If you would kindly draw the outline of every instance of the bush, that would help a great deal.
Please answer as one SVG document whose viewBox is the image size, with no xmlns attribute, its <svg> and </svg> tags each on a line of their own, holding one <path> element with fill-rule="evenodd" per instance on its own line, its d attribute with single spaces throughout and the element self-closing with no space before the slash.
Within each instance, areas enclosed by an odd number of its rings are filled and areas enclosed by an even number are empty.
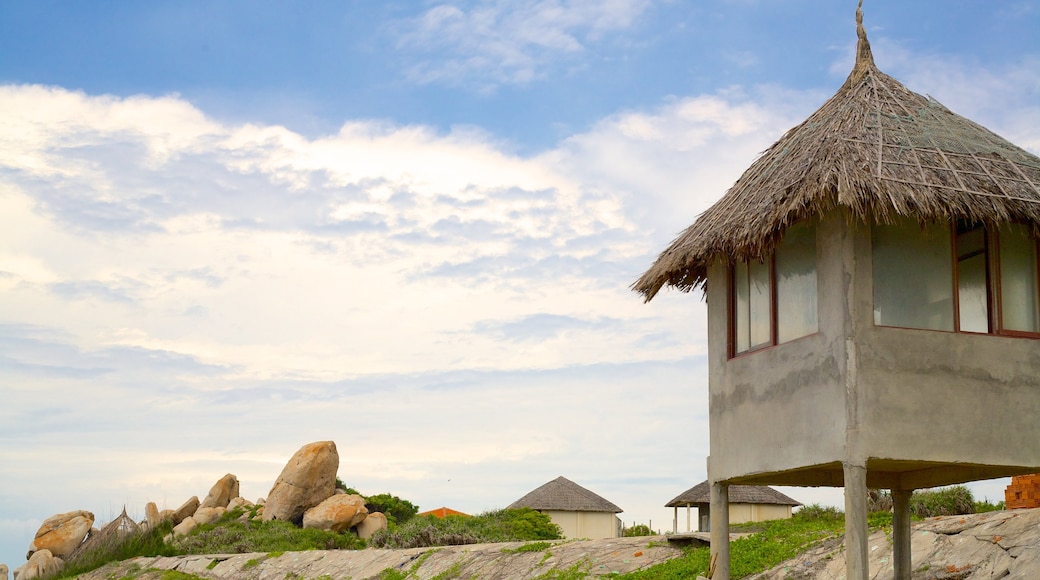
<svg viewBox="0 0 1040 580">
<path fill-rule="evenodd" d="M 822 506 L 819 503 L 803 506 L 793 514 L 792 518 L 798 520 L 806 521 L 807 520 L 815 520 L 832 521 L 839 520 L 844 521 L 844 513 L 838 508 L 827 506 Z"/>
<path fill-rule="evenodd" d="M 373 546 L 391 548 L 407 548 L 494 542 L 543 540 L 561 539 L 562 535 L 560 528 L 546 515 L 528 508 L 491 511 L 475 516 L 449 516 L 443 519 L 432 516 L 419 516 L 411 518 L 407 523 L 394 530 L 384 530 L 376 533 L 369 541 Z"/>
<path fill-rule="evenodd" d="M 952 486 L 930 490 L 920 490 L 913 493 L 910 500 L 910 511 L 913 516 L 923 518 L 938 516 L 968 514 L 975 513 L 975 501 L 969 489 L 964 486 Z"/>
<path fill-rule="evenodd" d="M 290 522 L 275 520 L 264 522 L 246 521 L 228 521 L 222 520 L 216 523 L 200 526 L 186 536 L 182 536 L 174 539 L 172 545 L 177 554 L 205 554 L 292 551 L 344 549 L 362 549 L 366 543 L 351 532 L 341 533 L 322 530 L 298 528 Z"/>
<path fill-rule="evenodd" d="M 647 525 L 639 524 L 625 529 L 623 533 L 624 537 L 630 537 L 647 536 L 654 535 L 652 531 Z"/>
<path fill-rule="evenodd" d="M 375 495 L 366 497 L 366 506 L 370 513 L 375 512 L 382 512 L 387 518 L 388 524 L 392 526 L 404 524 L 417 514 L 418 510 L 418 506 L 408 501 L 387 493 Z"/>
<path fill-rule="evenodd" d="M 991 503 L 988 498 L 981 501 L 976 501 L 974 504 L 975 513 L 982 513 L 996 511 L 1002 511 L 1006 509 L 1006 505 L 1004 501 L 1000 501 L 996 503 Z"/>
</svg>

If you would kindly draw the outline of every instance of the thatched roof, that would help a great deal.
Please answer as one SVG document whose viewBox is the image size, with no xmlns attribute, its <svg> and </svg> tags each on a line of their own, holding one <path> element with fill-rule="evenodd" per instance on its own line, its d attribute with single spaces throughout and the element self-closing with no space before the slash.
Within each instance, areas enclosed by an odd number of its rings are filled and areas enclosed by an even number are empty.
<svg viewBox="0 0 1040 580">
<path fill-rule="evenodd" d="M 803 504 L 767 486 L 745 485 L 729 485 L 728 490 L 729 503 L 754 504 L 764 504 L 798 506 Z M 701 504 L 710 504 L 710 486 L 707 480 L 684 492 L 666 504 L 665 507 L 683 507 Z"/>
<path fill-rule="evenodd" d="M 618 513 L 623 511 L 621 508 L 589 490 L 580 486 L 561 476 L 537 488 L 511 504 L 507 508 L 517 508 L 526 507 L 538 510 Z"/>
<path fill-rule="evenodd" d="M 856 9 L 858 42 L 856 64 L 842 87 L 823 106 L 764 152 L 720 199 L 674 240 L 632 287 L 649 301 L 666 284 L 687 292 L 705 283 L 707 266 L 718 258 L 744 261 L 762 258 L 775 247 L 788 225 L 845 206 L 856 219 L 890 222 L 897 216 L 912 216 L 922 222 L 961 219 L 996 224 L 1017 220 L 1033 224 L 1035 234 L 1040 232 L 1040 159 L 981 126 L 948 110 L 935 100 L 915 93 L 876 68 L 862 22 L 862 10 Z"/>
<path fill-rule="evenodd" d="M 67 560 L 71 563 L 81 556 L 88 557 L 92 552 L 101 550 L 114 551 L 116 543 L 123 541 L 127 535 L 141 532 L 140 526 L 127 515 L 125 505 L 121 514 L 98 531 L 90 533 L 88 537 L 74 550 Z"/>
</svg>

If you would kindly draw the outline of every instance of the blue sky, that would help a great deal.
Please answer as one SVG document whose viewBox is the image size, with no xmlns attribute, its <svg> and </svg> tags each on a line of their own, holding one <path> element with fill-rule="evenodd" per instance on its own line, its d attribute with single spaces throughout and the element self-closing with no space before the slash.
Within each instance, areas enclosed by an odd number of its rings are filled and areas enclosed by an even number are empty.
<svg viewBox="0 0 1040 580">
<path fill-rule="evenodd" d="M 707 445 L 704 307 L 698 296 L 667 292 L 646 306 L 627 287 L 678 232 L 724 192 L 759 153 L 836 91 L 853 65 L 855 3 L 827 1 L 530 1 L 310 2 L 303 8 L 275 2 L 0 2 L 0 535 L 0 561 L 17 566 L 38 524 L 54 513 L 86 508 L 107 521 L 125 505 L 140 518 L 147 500 L 174 507 L 232 471 L 248 498 L 264 496 L 287 458 L 305 442 L 333 439 L 341 451 L 341 478 L 365 493 L 393 492 L 429 510 L 444 505 L 470 513 L 501 507 L 561 474 L 625 508 L 621 519 L 671 529 L 666 501 L 705 478 Z M 1035 2 L 866 2 L 865 21 L 880 69 L 1028 149 L 1040 154 L 1040 10 Z M 785 489 L 803 502 L 841 503 L 840 490 Z M 1005 481 L 976 484 L 976 494 L 999 500 Z"/>
</svg>

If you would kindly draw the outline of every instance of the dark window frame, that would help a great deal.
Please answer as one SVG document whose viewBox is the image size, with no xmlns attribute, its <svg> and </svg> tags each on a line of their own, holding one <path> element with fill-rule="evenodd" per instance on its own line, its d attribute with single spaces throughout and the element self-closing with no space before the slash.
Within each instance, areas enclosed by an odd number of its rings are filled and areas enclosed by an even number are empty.
<svg viewBox="0 0 1040 580">
<path fill-rule="evenodd" d="M 746 350 L 737 352 L 737 315 L 736 306 L 737 280 L 736 282 L 738 264 L 750 264 L 752 261 L 731 261 L 728 266 L 727 319 L 727 344 L 728 358 L 734 358 L 750 354 L 776 346 L 778 342 L 777 302 L 776 259 L 776 251 L 771 251 L 765 260 L 761 260 L 757 262 L 768 265 L 769 295 L 769 341 L 755 346 L 751 346 Z"/>
<path fill-rule="evenodd" d="M 874 325 L 889 328 L 901 328 L 939 332 L 950 332 L 983 336 L 1001 336 L 1019 338 L 1040 339 L 1040 331 L 1025 331 L 1005 329 L 1003 319 L 1003 302 L 1000 241 L 1000 228 L 977 223 L 967 223 L 975 228 L 983 228 L 983 248 L 979 253 L 985 253 L 988 332 L 980 332 L 961 329 L 960 286 L 960 262 L 962 258 L 958 253 L 957 243 L 958 231 L 958 219 L 950 223 L 950 239 L 952 271 L 951 283 L 953 314 L 953 330 L 922 328 L 880 324 Z M 1032 237 L 1036 250 L 1035 273 L 1040 281 L 1040 238 Z M 1040 307 L 1040 283 L 1037 284 L 1038 307 Z"/>
</svg>

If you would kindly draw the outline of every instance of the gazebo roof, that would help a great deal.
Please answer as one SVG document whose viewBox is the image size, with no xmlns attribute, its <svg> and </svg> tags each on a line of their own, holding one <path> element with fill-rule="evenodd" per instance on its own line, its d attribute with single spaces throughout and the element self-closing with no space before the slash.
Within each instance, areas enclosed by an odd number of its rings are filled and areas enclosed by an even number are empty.
<svg viewBox="0 0 1040 580">
<path fill-rule="evenodd" d="M 665 284 L 686 292 L 705 284 L 708 265 L 718 259 L 745 261 L 764 258 L 776 245 L 789 225 L 843 206 L 857 219 L 890 222 L 899 216 L 910 216 L 922 222 L 962 219 L 990 224 L 1018 221 L 1032 224 L 1035 233 L 1040 233 L 1040 158 L 950 110 L 931 98 L 916 94 L 876 68 L 862 22 L 862 10 L 856 9 L 858 44 L 855 66 L 840 90 L 800 125 L 793 127 L 755 161 L 723 196 L 684 230 L 631 287 L 650 301 Z"/>
<path fill-rule="evenodd" d="M 603 512 L 618 513 L 623 511 L 621 508 L 591 491 L 561 476 L 540 486 L 508 506 L 508 508 L 516 508 L 527 507 L 537 510 L 595 512 Z"/>
<path fill-rule="evenodd" d="M 728 490 L 728 497 L 731 504 L 737 503 L 746 504 L 765 504 L 799 506 L 803 504 L 767 486 L 747 485 L 729 485 Z M 665 507 L 683 507 L 710 503 L 710 486 L 708 481 L 704 481 L 684 492 L 666 504 Z"/>
</svg>

